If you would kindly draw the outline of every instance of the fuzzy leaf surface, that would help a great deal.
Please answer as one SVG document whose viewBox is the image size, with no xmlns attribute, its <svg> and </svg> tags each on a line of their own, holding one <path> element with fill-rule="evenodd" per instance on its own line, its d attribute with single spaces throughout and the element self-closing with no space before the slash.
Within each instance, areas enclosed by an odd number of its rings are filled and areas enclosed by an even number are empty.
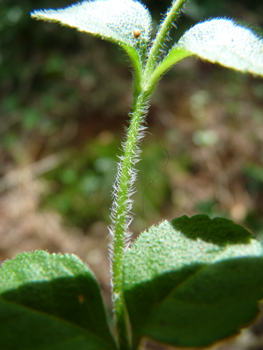
<svg viewBox="0 0 263 350">
<path fill-rule="evenodd" d="M 203 59 L 216 63 L 226 67 L 238 70 L 242 72 L 248 72 L 257 75 L 263 76 L 263 39 L 255 33 L 249 28 L 236 23 L 232 20 L 223 18 L 215 18 L 195 25 L 185 33 L 171 50 L 161 65 L 159 69 L 163 71 L 169 66 L 176 63 L 181 59 L 188 56 L 196 55 Z"/>
<path fill-rule="evenodd" d="M 103 0 L 87 1 L 87 0 L 72 5 L 66 8 L 54 10 L 56 9 L 35 10 L 31 13 L 31 17 L 41 20 L 59 22 L 64 25 L 74 27 L 80 31 L 89 33 L 103 38 L 116 43 L 123 47 L 127 51 L 133 62 L 139 59 L 145 53 L 150 36 L 152 25 L 151 17 L 149 12 L 140 2 L 132 0 Z M 133 31 L 140 31 L 140 35 L 136 38 Z"/>
<path fill-rule="evenodd" d="M 70 350 L 74 348 L 81 350 L 117 349 L 108 327 L 106 315 L 98 284 L 91 271 L 80 259 L 73 255 L 52 254 L 42 251 L 19 254 L 15 259 L 5 262 L 0 268 L 0 342 L 2 350 Z"/>
<path fill-rule="evenodd" d="M 183 216 L 170 222 L 165 221 L 156 227 L 152 226 L 149 230 L 142 233 L 125 255 L 124 272 L 124 279 L 125 299 L 134 335 L 133 341 L 136 345 L 142 336 L 147 336 L 157 341 L 176 346 L 203 347 L 234 334 L 238 333 L 239 329 L 252 322 L 259 312 L 257 302 L 263 298 L 263 258 L 261 244 L 251 236 L 247 230 L 229 220 L 218 218 L 211 220 L 207 215 L 197 215 L 190 218 Z"/>
</svg>

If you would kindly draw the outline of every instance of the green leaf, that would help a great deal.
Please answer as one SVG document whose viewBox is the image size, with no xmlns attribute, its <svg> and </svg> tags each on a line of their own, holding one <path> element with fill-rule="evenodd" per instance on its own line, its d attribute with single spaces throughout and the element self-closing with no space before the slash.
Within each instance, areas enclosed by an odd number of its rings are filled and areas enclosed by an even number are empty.
<svg viewBox="0 0 263 350">
<path fill-rule="evenodd" d="M 142 59 L 145 54 L 150 37 L 152 24 L 150 13 L 140 2 L 131 0 L 98 0 L 94 1 L 83 1 L 63 9 L 53 10 L 54 9 L 42 10 L 35 10 L 30 16 L 39 20 L 53 21 L 76 28 L 80 31 L 84 31 L 111 41 L 117 43 L 125 49 L 131 58 L 136 70 L 138 69 L 139 57 Z M 133 32 L 140 33 L 138 37 Z"/>
<path fill-rule="evenodd" d="M 249 28 L 242 26 L 230 19 L 216 18 L 196 25 L 186 32 L 181 38 L 178 43 L 177 48 L 187 51 L 211 62 L 220 64 L 226 67 L 235 69 L 241 71 L 263 76 L 263 40 Z"/>
<path fill-rule="evenodd" d="M 152 227 L 147 231 L 143 232 L 135 242 L 132 248 L 128 249 L 125 256 L 124 271 L 124 282 L 125 298 L 133 332 L 133 341 L 136 346 L 141 336 L 147 336 L 157 341 L 162 342 L 175 346 L 204 347 L 236 333 L 247 324 L 252 322 L 259 312 L 257 303 L 263 296 L 263 259 L 262 248 L 259 242 L 253 238 L 247 230 L 229 220 L 218 218 L 211 220 L 207 215 L 197 215 L 190 218 L 184 216 L 170 222 L 164 221 L 157 227 Z"/>
<path fill-rule="evenodd" d="M 115 350 L 116 347 L 108 326 L 105 311 L 98 284 L 91 271 L 75 255 L 49 254 L 43 251 L 37 251 L 33 253 L 24 253 L 19 255 L 13 260 L 5 262 L 0 268 L 0 342 L 2 350 L 71 350 L 75 348 L 79 350 L 95 350 L 104 349 Z"/>
<path fill-rule="evenodd" d="M 158 74 L 160 75 L 180 60 L 191 55 L 196 55 L 201 58 L 220 65 L 238 70 L 242 72 L 249 72 L 253 74 L 263 76 L 263 40 L 252 29 L 240 25 L 229 19 L 220 18 L 216 18 L 205 22 L 199 23 L 186 32 L 180 39 L 178 43 L 173 47 L 158 68 Z"/>
</svg>

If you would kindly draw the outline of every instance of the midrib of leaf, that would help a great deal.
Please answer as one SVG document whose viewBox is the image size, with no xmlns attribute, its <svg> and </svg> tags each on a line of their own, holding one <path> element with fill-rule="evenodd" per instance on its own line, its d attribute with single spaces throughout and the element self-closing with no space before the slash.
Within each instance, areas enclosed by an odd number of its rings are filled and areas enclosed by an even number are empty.
<svg viewBox="0 0 263 350">
<path fill-rule="evenodd" d="M 181 282 L 175 287 L 174 287 L 167 293 L 165 297 L 164 296 L 160 302 L 159 303 L 156 299 L 155 301 L 155 305 L 151 310 L 144 324 L 144 326 L 147 324 L 149 319 L 151 319 L 153 314 L 160 308 L 162 304 L 164 304 L 167 299 L 175 292 L 180 289 L 180 288 L 186 284 L 199 273 L 203 270 L 210 266 L 208 265 L 206 265 L 199 268 L 194 272 L 189 275 L 191 276 L 189 276 Z M 154 284 L 152 287 L 153 290 L 157 290 L 157 287 L 154 287 Z M 176 270 L 167 270 L 169 271 L 165 271 L 165 273 L 174 271 Z M 155 295 L 157 294 L 158 296 L 158 293 L 155 293 Z"/>
</svg>

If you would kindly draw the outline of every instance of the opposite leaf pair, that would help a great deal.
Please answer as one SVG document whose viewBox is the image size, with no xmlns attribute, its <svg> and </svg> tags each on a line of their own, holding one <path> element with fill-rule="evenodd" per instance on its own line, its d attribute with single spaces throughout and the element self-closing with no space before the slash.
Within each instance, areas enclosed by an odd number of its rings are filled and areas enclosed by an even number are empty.
<svg viewBox="0 0 263 350">
<path fill-rule="evenodd" d="M 263 298 L 263 255 L 260 243 L 253 239 L 248 231 L 226 219 L 219 218 L 212 220 L 205 215 L 198 215 L 191 218 L 184 216 L 169 222 L 165 221 L 157 227 L 152 227 L 138 238 L 133 247 L 127 250 L 124 261 L 124 294 L 132 329 L 133 347 L 137 349 L 140 339 L 144 336 L 175 346 L 208 346 L 216 341 L 237 333 L 241 327 L 250 323 L 258 315 L 257 301 Z M 48 254 L 42 251 L 20 254 L 13 260 L 4 263 L 0 270 L 0 332 L 1 350 L 39 349 L 70 350 L 74 349 L 97 350 L 101 349 L 116 350 L 117 348 L 109 329 L 105 311 L 98 284 L 92 273 L 76 256 Z"/>
<path fill-rule="evenodd" d="M 73 27 L 81 31 L 92 34 L 116 43 L 124 48 L 131 58 L 136 70 L 143 70 L 145 62 L 147 49 L 149 49 L 152 26 L 152 21 L 150 13 L 140 2 L 131 0 L 99 0 L 95 1 L 84 1 L 64 9 L 52 10 L 37 10 L 32 13 L 33 18 L 56 22 Z M 263 40 L 249 28 L 238 24 L 232 20 L 223 18 L 215 18 L 196 25 L 186 32 L 172 48 L 158 68 L 156 73 L 159 76 L 177 62 L 182 59 L 188 56 L 195 55 L 214 63 L 218 63 L 224 66 L 246 72 L 259 75 L 263 75 Z M 179 9 L 187 0 L 176 1 L 180 3 Z M 176 12 L 173 19 L 175 20 L 178 14 Z"/>
</svg>

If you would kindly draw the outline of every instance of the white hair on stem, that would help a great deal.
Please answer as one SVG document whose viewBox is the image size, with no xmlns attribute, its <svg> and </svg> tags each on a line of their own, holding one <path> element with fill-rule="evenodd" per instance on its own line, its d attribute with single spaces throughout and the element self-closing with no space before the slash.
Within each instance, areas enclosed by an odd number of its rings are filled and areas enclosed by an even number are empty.
<svg viewBox="0 0 263 350">
<path fill-rule="evenodd" d="M 129 186 L 128 195 L 125 204 L 126 210 L 124 214 L 126 218 L 124 226 L 122 227 L 125 234 L 124 239 L 124 251 L 129 247 L 131 242 L 130 239 L 132 232 L 128 229 L 133 220 L 134 216 L 132 212 L 133 201 L 132 196 L 136 191 L 134 184 L 137 178 L 138 170 L 134 167 L 140 160 L 141 149 L 140 148 L 141 142 L 145 134 L 147 128 L 145 120 L 148 110 L 148 103 L 145 103 L 144 108 L 138 111 L 142 114 L 140 121 L 139 132 L 138 130 L 136 144 L 134 151 L 132 149 L 133 157 L 132 161 L 128 170 L 128 176 L 127 181 L 129 181 Z M 121 146 L 122 155 L 118 156 L 119 160 L 117 164 L 117 172 L 116 179 L 113 185 L 112 196 L 113 201 L 111 209 L 111 213 L 110 217 L 112 222 L 110 226 L 108 227 L 110 236 L 109 253 L 110 264 L 111 272 L 112 277 L 113 251 L 114 247 L 115 227 L 116 215 L 118 204 L 118 199 L 120 187 L 120 179 L 122 174 L 122 170 L 124 158 L 124 155 L 127 143 L 127 129 L 126 131 L 126 140 L 122 142 Z"/>
</svg>

